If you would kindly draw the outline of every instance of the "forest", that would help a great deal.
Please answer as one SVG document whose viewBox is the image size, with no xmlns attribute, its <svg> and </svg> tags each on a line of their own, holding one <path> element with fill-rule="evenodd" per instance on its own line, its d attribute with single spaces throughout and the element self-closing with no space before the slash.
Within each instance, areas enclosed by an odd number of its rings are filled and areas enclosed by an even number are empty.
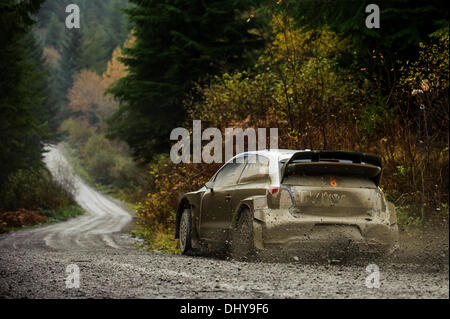
<svg viewBox="0 0 450 319">
<path fill-rule="evenodd" d="M 152 249 L 177 252 L 177 243 L 173 237 L 177 202 L 180 195 L 203 186 L 221 165 L 204 163 L 174 164 L 170 159 L 170 131 L 177 127 L 192 127 L 192 120 L 201 120 L 203 127 L 279 128 L 279 148 L 349 150 L 380 154 L 384 166 L 382 188 L 388 199 L 395 204 L 399 222 L 418 228 L 432 222 L 448 227 L 449 129 L 449 30 L 448 9 L 444 1 L 379 0 L 381 28 L 367 28 L 365 7 L 373 1 L 253 0 L 222 1 L 174 0 L 22 0 L 4 0 L 0 5 L 0 44 L 0 124 L 0 230 L 10 228 L 22 211 L 32 211 L 36 222 L 42 216 L 80 214 L 79 209 L 67 189 L 53 181 L 42 160 L 46 144 L 63 143 L 78 173 L 91 184 L 133 206 L 138 218 L 138 235 L 143 236 Z M 81 29 L 67 29 L 65 8 L 70 2 L 80 6 Z"/>
</svg>

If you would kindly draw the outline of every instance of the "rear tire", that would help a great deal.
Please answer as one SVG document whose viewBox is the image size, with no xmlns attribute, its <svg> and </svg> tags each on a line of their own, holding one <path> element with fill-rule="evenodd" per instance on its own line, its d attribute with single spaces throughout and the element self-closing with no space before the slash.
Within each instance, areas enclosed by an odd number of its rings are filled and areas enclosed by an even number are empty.
<svg viewBox="0 0 450 319">
<path fill-rule="evenodd" d="M 232 237 L 232 241 L 231 254 L 233 259 L 240 261 L 251 261 L 255 259 L 256 255 L 256 249 L 254 243 L 253 217 L 249 209 L 246 209 L 241 212 L 236 226 L 233 230 Z"/>
<path fill-rule="evenodd" d="M 185 208 L 182 213 L 180 220 L 179 229 L 179 236 L 180 248 L 182 255 L 186 255 L 190 253 L 192 249 L 191 241 L 192 221 L 191 209 Z"/>
</svg>

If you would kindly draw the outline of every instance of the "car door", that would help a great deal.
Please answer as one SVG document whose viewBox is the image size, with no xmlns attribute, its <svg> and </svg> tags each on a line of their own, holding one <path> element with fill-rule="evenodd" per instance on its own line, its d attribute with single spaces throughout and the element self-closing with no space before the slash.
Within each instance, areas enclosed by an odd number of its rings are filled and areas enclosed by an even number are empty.
<svg viewBox="0 0 450 319">
<path fill-rule="evenodd" d="M 201 207 L 200 226 L 199 232 L 202 239 L 207 239 L 213 241 L 222 241 L 227 239 L 227 221 L 231 219 L 231 192 L 234 188 L 245 164 L 243 159 L 240 160 L 235 160 L 224 165 L 215 175 L 210 184 L 211 188 L 208 189 L 203 196 Z"/>
</svg>

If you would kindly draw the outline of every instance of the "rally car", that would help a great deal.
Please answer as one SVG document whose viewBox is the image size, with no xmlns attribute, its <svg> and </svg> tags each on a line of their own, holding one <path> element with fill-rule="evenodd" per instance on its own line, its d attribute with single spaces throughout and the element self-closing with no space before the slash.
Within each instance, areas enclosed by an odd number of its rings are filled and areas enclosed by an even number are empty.
<svg viewBox="0 0 450 319">
<path fill-rule="evenodd" d="M 181 253 L 187 254 L 196 249 L 209 245 L 229 249 L 235 259 L 249 259 L 265 251 L 307 251 L 320 252 L 326 249 L 353 250 L 386 254 L 394 250 L 398 242 L 398 232 L 397 221 L 394 205 L 388 202 L 379 186 L 382 173 L 381 158 L 375 155 L 356 152 L 330 151 L 264 150 L 239 154 L 223 165 L 201 189 L 186 194 L 181 198 L 177 212 L 175 237 L 179 238 Z"/>
</svg>

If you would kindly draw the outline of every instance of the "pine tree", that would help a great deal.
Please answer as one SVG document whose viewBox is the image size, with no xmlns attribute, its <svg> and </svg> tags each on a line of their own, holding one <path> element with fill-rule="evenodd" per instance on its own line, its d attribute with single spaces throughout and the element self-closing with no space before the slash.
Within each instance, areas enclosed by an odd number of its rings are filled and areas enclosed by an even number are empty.
<svg viewBox="0 0 450 319">
<path fill-rule="evenodd" d="M 131 48 L 123 51 L 129 57 L 122 59 L 129 69 L 129 75 L 121 80 L 109 91 L 121 101 L 120 108 L 109 121 L 109 137 L 117 137 L 127 142 L 132 148 L 136 158 L 148 161 L 156 154 L 169 149 L 169 134 L 172 129 L 183 123 L 186 114 L 183 105 L 183 100 L 190 91 L 194 82 L 200 81 L 207 76 L 223 71 L 235 69 L 248 63 L 248 52 L 262 47 L 262 42 L 259 36 L 251 30 L 258 26 L 258 19 L 251 15 L 253 1 L 249 0 L 231 1 L 227 0 L 217 1 L 183 0 L 156 0 L 144 1 L 132 0 L 133 6 L 126 10 L 136 38 L 136 44 Z"/>
<path fill-rule="evenodd" d="M 48 125 L 48 117 L 42 108 L 46 107 L 45 102 L 46 97 L 45 93 L 46 81 L 35 57 L 40 57 L 34 39 L 29 35 L 34 21 L 29 17 L 38 11 L 43 0 L 23 1 L 19 3 L 13 0 L 5 0 L 0 5 L 1 18 L 0 23 L 0 73 L 0 141 L 0 204 L 3 192 L 3 188 L 8 181 L 8 177 L 19 169 L 34 169 L 42 166 L 41 156 L 45 139 L 51 135 Z"/>
<path fill-rule="evenodd" d="M 61 41 L 61 35 L 63 34 L 64 30 L 64 23 L 58 20 L 56 14 L 52 14 L 48 26 L 48 30 L 45 38 L 45 42 L 46 46 L 51 46 L 58 50 L 61 48 L 59 48 Z"/>
<path fill-rule="evenodd" d="M 98 73 L 104 72 L 104 66 L 110 58 L 113 51 L 117 46 L 122 45 L 128 35 L 129 31 L 125 15 L 120 9 L 126 8 L 128 4 L 128 0 L 79 0 L 75 2 L 80 8 L 82 38 L 80 48 L 80 67 L 84 68 L 93 69 Z M 69 30 L 65 28 L 65 21 L 67 14 L 65 11 L 66 6 L 74 2 L 70 0 L 47 0 L 42 7 L 37 16 L 38 20 L 36 25 L 35 32 L 39 37 L 45 40 L 46 46 L 54 46 L 62 56 L 68 43 L 73 34 L 74 29 Z"/>
<path fill-rule="evenodd" d="M 365 21 L 368 14 L 365 10 L 367 5 L 378 2 L 367 0 L 349 0 L 345 1 L 327 0 L 284 0 L 274 7 L 282 10 L 295 18 L 299 27 L 308 28 L 316 28 L 325 26 L 349 38 L 355 46 L 355 55 L 358 63 L 356 71 L 360 73 L 360 68 L 367 69 L 369 74 L 377 74 L 377 78 L 382 82 L 385 90 L 390 91 L 397 77 L 397 62 L 415 59 L 418 51 L 419 43 L 426 40 L 428 35 L 445 25 L 448 25 L 449 11 L 445 1 L 439 0 L 384 0 L 378 3 L 380 11 L 380 28 L 367 29 Z"/>
<path fill-rule="evenodd" d="M 106 63 L 110 57 L 111 51 L 108 46 L 108 36 L 104 29 L 101 25 L 97 25 L 91 27 L 84 31 L 82 44 L 81 49 L 81 53 L 78 66 L 82 69 L 87 69 L 92 70 L 100 74 L 105 71 L 106 67 Z"/>
<path fill-rule="evenodd" d="M 105 22 L 105 29 L 108 34 L 108 48 L 114 48 L 123 43 L 126 39 L 128 35 L 129 31 L 127 23 L 126 17 L 122 9 L 126 8 L 128 1 L 120 0 L 110 0 L 108 6 L 106 15 L 108 18 Z"/>
<path fill-rule="evenodd" d="M 60 67 L 60 89 L 63 94 L 66 95 L 68 90 L 72 87 L 74 79 L 75 74 L 81 70 L 81 55 L 83 36 L 81 29 L 72 29 L 65 32 L 66 39 L 62 46 L 61 60 Z"/>
<path fill-rule="evenodd" d="M 30 60 L 30 64 L 34 67 L 31 73 L 35 78 L 28 78 L 28 90 L 34 95 L 40 97 L 40 104 L 35 105 L 36 113 L 35 112 L 41 131 L 40 139 L 42 143 L 55 142 L 58 136 L 57 131 L 60 124 L 57 115 L 59 111 L 59 106 L 57 96 L 51 86 L 51 69 L 43 55 L 43 49 L 41 45 L 34 40 L 32 33 L 28 33 L 26 37 L 29 44 L 26 49 L 26 53 Z"/>
</svg>

